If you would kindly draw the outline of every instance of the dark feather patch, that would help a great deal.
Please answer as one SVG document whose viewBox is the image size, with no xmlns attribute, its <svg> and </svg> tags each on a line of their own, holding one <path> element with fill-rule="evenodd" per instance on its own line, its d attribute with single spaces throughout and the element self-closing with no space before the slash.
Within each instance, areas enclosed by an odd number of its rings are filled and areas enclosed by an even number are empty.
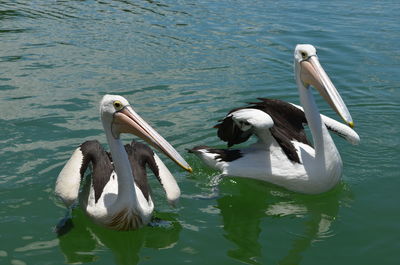
<svg viewBox="0 0 400 265">
<path fill-rule="evenodd" d="M 221 122 L 213 127 L 218 129 L 217 134 L 220 139 L 228 143 L 228 147 L 230 147 L 235 144 L 239 144 L 244 142 L 248 140 L 252 134 L 251 133 L 250 131 L 244 132 L 237 126 L 236 125 L 233 120 L 232 117 L 227 117 L 222 120 L 219 121 Z M 237 108 L 235 111 L 238 110 Z M 229 112 L 232 113 L 233 111 Z"/>
<path fill-rule="evenodd" d="M 248 106 L 231 110 L 228 114 L 241 109 L 257 109 L 263 111 L 269 115 L 274 122 L 274 126 L 270 130 L 272 135 L 276 140 L 284 152 L 290 160 L 295 162 L 300 163 L 298 155 L 295 148 L 290 141 L 295 140 L 311 146 L 311 145 L 306 136 L 303 125 L 307 122 L 304 112 L 291 104 L 281 100 L 264 98 L 259 98 L 260 102 L 251 102 Z M 235 144 L 241 143 L 247 140 L 251 135 L 248 131 L 246 132 L 241 131 L 238 126 L 236 126 L 231 117 L 226 117 L 215 126 L 218 130 L 217 134 L 220 139 L 227 142 L 229 147 Z"/>
<path fill-rule="evenodd" d="M 93 187 L 95 195 L 95 203 L 100 198 L 105 186 L 109 180 L 114 169 L 112 162 L 112 158 L 110 153 L 105 151 L 101 145 L 97 140 L 83 142 L 80 147 L 83 155 L 83 161 L 80 172 L 82 178 L 90 162 L 93 168 L 92 175 Z M 147 179 L 146 166 L 148 166 L 153 172 L 156 177 L 160 180 L 158 167 L 154 159 L 154 154 L 150 147 L 144 144 L 138 142 L 132 141 L 132 143 L 125 145 L 125 149 L 128 155 L 136 185 L 140 188 L 145 198 L 149 201 L 149 188 Z"/>
<path fill-rule="evenodd" d="M 149 200 L 150 193 L 150 189 L 148 184 L 148 180 L 147 176 L 146 167 L 147 165 L 149 167 L 160 182 L 159 171 L 158 167 L 154 159 L 154 154 L 151 148 L 143 143 L 137 142 L 133 140 L 130 144 L 125 145 L 125 149 L 128 155 L 129 160 L 131 165 L 132 171 L 136 185 L 139 187 L 143 194 L 146 199 Z"/>
<path fill-rule="evenodd" d="M 200 150 L 205 150 L 209 153 L 216 154 L 216 160 L 220 161 L 231 162 L 238 159 L 242 157 L 242 154 L 240 150 L 236 149 L 221 149 L 211 148 L 207 146 L 201 145 L 203 146 L 197 146 L 193 148 L 188 150 L 189 153 L 195 153 L 199 151 Z"/>
<path fill-rule="evenodd" d="M 81 144 L 80 148 L 83 155 L 83 161 L 82 166 L 80 172 L 82 178 L 90 162 L 92 162 L 92 169 L 93 167 L 92 176 L 93 185 L 95 196 L 96 204 L 101 195 L 106 184 L 109 180 L 114 167 L 111 163 L 110 157 L 97 140 L 93 140 L 91 141 L 87 141 Z"/>
</svg>

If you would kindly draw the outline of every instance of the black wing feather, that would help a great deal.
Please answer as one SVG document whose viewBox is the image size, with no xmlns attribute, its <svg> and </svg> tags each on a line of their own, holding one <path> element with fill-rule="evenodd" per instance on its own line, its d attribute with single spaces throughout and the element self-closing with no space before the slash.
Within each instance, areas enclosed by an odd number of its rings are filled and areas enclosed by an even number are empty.
<svg viewBox="0 0 400 265">
<path fill-rule="evenodd" d="M 105 150 L 97 140 L 83 142 L 80 146 L 81 151 L 83 155 L 83 160 L 80 172 L 82 179 L 89 164 L 92 163 L 92 180 L 96 204 L 101 195 L 105 186 L 109 180 L 114 169 L 111 154 Z M 150 191 L 147 178 L 146 167 L 147 166 L 152 170 L 155 176 L 159 179 L 159 171 L 156 163 L 154 159 L 154 154 L 150 147 L 139 142 L 132 141 L 132 143 L 125 145 L 125 149 L 128 155 L 136 185 L 140 188 L 145 198 L 149 200 Z"/>
<path fill-rule="evenodd" d="M 251 132 L 244 132 L 241 130 L 239 128 L 233 121 L 232 117 L 227 117 L 222 120 L 219 121 L 221 122 L 213 127 L 218 129 L 217 134 L 220 139 L 228 143 L 228 147 L 230 147 L 235 144 L 239 144 L 244 142 L 248 140 L 251 136 Z M 233 112 L 232 110 L 230 113 Z"/>
<path fill-rule="evenodd" d="M 105 186 L 109 180 L 113 170 L 114 170 L 109 154 L 104 150 L 100 143 L 96 140 L 90 140 L 92 141 L 87 141 L 81 144 L 80 148 L 83 155 L 83 161 L 80 172 L 82 178 L 90 162 L 92 163 L 92 177 L 93 187 L 95 195 L 96 204 L 101 195 Z"/>
<path fill-rule="evenodd" d="M 150 192 L 150 188 L 148 184 L 147 172 L 146 171 L 146 165 L 150 168 L 160 182 L 159 170 L 154 158 L 154 154 L 151 148 L 143 143 L 137 142 L 133 140 L 130 144 L 125 145 L 125 149 L 128 155 L 129 160 L 131 165 L 132 171 L 136 185 L 140 188 L 146 200 L 149 200 Z"/>
<path fill-rule="evenodd" d="M 250 131 L 245 132 L 241 131 L 237 125 L 233 122 L 232 117 L 228 117 L 231 113 L 241 109 L 249 109 L 249 108 L 261 110 L 268 114 L 274 122 L 274 126 L 270 129 L 271 133 L 283 150 L 289 159 L 295 162 L 300 163 L 298 155 L 295 148 L 290 141 L 295 140 L 311 146 L 311 145 L 306 136 L 303 125 L 307 122 L 304 112 L 296 107 L 287 102 L 278 99 L 258 98 L 260 102 L 252 102 L 247 106 L 231 110 L 225 118 L 213 127 L 218 129 L 217 134 L 220 139 L 228 143 L 228 147 L 247 141 L 251 135 Z"/>
</svg>

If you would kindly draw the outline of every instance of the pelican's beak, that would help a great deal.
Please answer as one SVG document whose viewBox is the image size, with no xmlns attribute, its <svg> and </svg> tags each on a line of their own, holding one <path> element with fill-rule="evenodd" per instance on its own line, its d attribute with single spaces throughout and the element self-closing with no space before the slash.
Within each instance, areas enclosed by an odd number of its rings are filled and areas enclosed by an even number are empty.
<svg viewBox="0 0 400 265">
<path fill-rule="evenodd" d="M 337 90 L 328 76 L 320 64 L 317 56 L 314 55 L 300 62 L 300 77 L 304 85 L 307 87 L 310 85 L 314 86 L 320 93 L 321 95 L 338 114 L 345 122 L 348 125 L 353 129 L 354 124 L 351 116 L 345 104 Z"/>
<path fill-rule="evenodd" d="M 187 171 L 192 172 L 192 169 L 189 165 L 173 147 L 156 131 L 145 121 L 129 106 L 125 106 L 125 107 L 115 113 L 113 119 L 113 123 L 112 128 L 113 132 L 118 135 L 121 133 L 130 133 L 135 135 L 141 138 L 157 149 L 161 151 L 181 167 Z"/>
</svg>

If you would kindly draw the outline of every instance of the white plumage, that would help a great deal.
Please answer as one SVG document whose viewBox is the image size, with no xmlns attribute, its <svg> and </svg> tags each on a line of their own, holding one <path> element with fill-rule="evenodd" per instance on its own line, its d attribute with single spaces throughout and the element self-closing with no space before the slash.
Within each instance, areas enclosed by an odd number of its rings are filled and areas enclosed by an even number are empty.
<svg viewBox="0 0 400 265">
<path fill-rule="evenodd" d="M 251 103 L 249 106 L 233 110 L 215 126 L 218 130 L 218 136 L 224 141 L 228 142 L 228 147 L 246 141 L 252 134 L 258 138 L 258 142 L 248 147 L 239 149 L 217 149 L 204 146 L 196 147 L 189 151 L 199 156 L 208 166 L 221 171 L 225 175 L 252 178 L 269 182 L 297 192 L 314 194 L 324 192 L 335 186 L 339 181 L 342 174 L 342 161 L 339 153 L 327 129 L 343 137 L 352 144 L 358 144 L 360 139 L 357 133 L 348 126 L 353 126 L 353 122 L 347 108 L 333 84 L 319 63 L 315 48 L 311 45 L 297 45 L 294 54 L 295 75 L 302 107 L 279 100 L 263 99 L 259 102 Z M 333 109 L 343 118 L 347 125 L 342 124 L 324 115 L 320 115 L 311 91 L 310 85 L 316 88 Z M 310 128 L 313 140 L 313 145 L 307 138 L 302 124 L 307 124 Z"/>
<path fill-rule="evenodd" d="M 100 110 L 101 118 L 110 148 L 110 154 L 107 153 L 97 141 L 87 141 L 76 149 L 60 173 L 56 181 L 55 192 L 63 201 L 67 207 L 71 207 L 79 198 L 79 205 L 94 222 L 112 229 L 121 230 L 137 229 L 150 221 L 154 207 L 147 182 L 146 167 L 150 168 L 158 179 L 165 190 L 168 202 L 174 205 L 180 197 L 180 189 L 175 179 L 168 169 L 160 159 L 147 145 L 139 143 L 133 141 L 131 145 L 124 145 L 120 139 L 120 133 L 130 133 L 136 135 L 145 140 L 157 149 L 162 151 L 170 158 L 186 170 L 191 171 L 190 167 L 174 148 L 136 113 L 125 98 L 106 94 L 100 104 Z M 86 181 L 81 193 L 79 194 L 82 179 L 89 164 L 92 165 L 92 175 Z"/>
</svg>

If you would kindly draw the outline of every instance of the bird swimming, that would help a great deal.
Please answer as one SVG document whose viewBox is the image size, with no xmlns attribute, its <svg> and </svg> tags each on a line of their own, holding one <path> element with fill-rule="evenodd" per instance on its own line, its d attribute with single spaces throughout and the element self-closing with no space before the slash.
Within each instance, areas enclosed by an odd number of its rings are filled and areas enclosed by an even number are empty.
<svg viewBox="0 0 400 265">
<path fill-rule="evenodd" d="M 81 208 L 96 223 L 114 230 L 128 230 L 140 228 L 150 222 L 154 206 L 150 193 L 146 171 L 146 167 L 150 168 L 164 189 L 169 203 L 174 204 L 180 198 L 180 189 L 175 179 L 168 169 L 157 155 L 148 145 L 134 141 L 124 146 L 120 138 L 120 134 L 127 133 L 136 135 L 167 156 L 185 170 L 192 172 L 191 167 L 169 143 L 135 112 L 127 100 L 123 97 L 116 95 L 105 95 L 100 103 L 100 116 L 111 152 L 106 152 L 97 140 L 87 141 L 83 143 L 76 149 L 59 174 L 55 186 L 55 192 L 62 200 L 67 207 L 71 207 L 78 199 Z M 90 164 L 92 170 L 91 177 L 82 181 Z M 80 193 L 81 182 L 85 183 Z"/>
<path fill-rule="evenodd" d="M 249 105 L 231 110 L 215 127 L 219 138 L 228 143 L 228 149 L 212 148 L 204 145 L 195 147 L 188 151 L 195 154 L 207 165 L 222 172 L 221 176 L 233 176 L 257 179 L 275 184 L 292 191 L 309 194 L 318 194 L 329 190 L 335 186 L 341 178 L 343 165 L 340 155 L 329 132 L 330 131 L 344 138 L 352 144 L 358 144 L 360 139 L 357 133 L 352 129 L 354 125 L 351 115 L 336 88 L 320 64 L 315 47 L 308 44 L 298 44 L 294 52 L 294 72 L 302 107 L 277 99 L 259 98 L 258 102 L 249 103 Z M 324 115 L 320 114 L 312 93 L 311 86 L 315 88 L 347 125 L 341 123 Z M 230 149 L 231 146 L 247 141 L 253 134 L 259 141 L 247 147 L 238 149 Z M 310 129 L 312 137 L 312 142 L 308 139 L 304 129 L 305 123 Z"/>
</svg>

